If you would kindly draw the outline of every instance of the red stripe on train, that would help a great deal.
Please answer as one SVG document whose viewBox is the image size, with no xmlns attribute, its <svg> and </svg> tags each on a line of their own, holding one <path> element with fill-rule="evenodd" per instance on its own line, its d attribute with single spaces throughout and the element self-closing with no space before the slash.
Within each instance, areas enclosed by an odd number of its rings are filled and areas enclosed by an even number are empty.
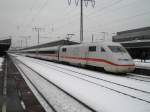
<svg viewBox="0 0 150 112">
<path fill-rule="evenodd" d="M 102 59 L 96 58 L 87 58 L 77 57 L 73 57 L 63 56 L 59 56 L 62 58 L 66 58 L 70 59 L 81 60 L 90 61 L 99 62 L 103 62 L 111 65 L 118 66 L 136 66 L 134 64 L 130 65 L 124 65 L 116 64 L 112 62 Z"/>
</svg>

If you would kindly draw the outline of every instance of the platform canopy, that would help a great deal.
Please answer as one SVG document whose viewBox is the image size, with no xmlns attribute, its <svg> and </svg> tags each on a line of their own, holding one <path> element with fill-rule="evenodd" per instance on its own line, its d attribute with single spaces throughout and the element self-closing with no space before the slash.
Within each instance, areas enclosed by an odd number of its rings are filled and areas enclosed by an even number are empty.
<svg viewBox="0 0 150 112">
<path fill-rule="evenodd" d="M 0 40 L 0 53 L 2 53 L 8 51 L 8 50 L 10 47 L 11 43 L 11 39 L 3 39 L 5 40 Z"/>
<path fill-rule="evenodd" d="M 121 32 L 117 32 L 117 35 L 115 36 L 113 36 L 113 42 L 118 42 L 122 44 L 129 52 L 130 54 L 133 58 L 144 59 L 150 59 L 150 27 L 145 27 L 141 28 L 135 29 L 123 31 Z"/>
</svg>

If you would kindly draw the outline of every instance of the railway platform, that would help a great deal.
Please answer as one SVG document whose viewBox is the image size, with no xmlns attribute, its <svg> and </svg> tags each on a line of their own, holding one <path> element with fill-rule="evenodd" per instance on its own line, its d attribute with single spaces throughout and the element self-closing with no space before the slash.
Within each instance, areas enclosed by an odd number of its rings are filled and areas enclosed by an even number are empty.
<svg viewBox="0 0 150 112">
<path fill-rule="evenodd" d="M 145 75 L 150 76 L 150 60 L 144 61 L 146 62 L 142 62 L 139 60 L 135 60 L 135 62 L 136 68 L 134 72 L 137 73 L 142 74 L 140 75 Z"/>
<path fill-rule="evenodd" d="M 12 58 L 23 75 L 25 80 L 30 84 L 30 88 L 40 94 L 36 96 L 41 97 L 45 103 L 44 108 L 48 111 L 52 106 L 52 110 L 58 112 L 86 112 L 90 111 L 95 112 L 103 112 L 107 111 L 114 112 L 134 112 L 132 111 L 141 112 L 148 112 L 150 108 L 150 96 L 149 98 L 150 91 L 149 87 L 150 79 L 148 76 L 143 76 L 136 74 L 128 74 L 120 76 L 112 74 L 103 73 L 75 67 L 46 61 L 36 59 L 22 56 L 20 55 L 10 54 Z"/>
<path fill-rule="evenodd" d="M 3 69 L 0 73 L 0 112 L 45 112 L 43 108 L 39 103 L 33 94 L 28 87 L 26 83 L 16 68 L 14 64 L 13 64 L 11 59 L 7 56 L 6 56 L 3 63 L 2 67 Z"/>
<path fill-rule="evenodd" d="M 150 82 L 150 76 L 144 76 L 136 74 L 117 75 L 94 71 L 61 64 L 27 57 L 19 55 L 14 54 L 10 54 L 5 59 L 3 66 L 3 70 L 0 74 L 0 108 L 2 112 L 63 112 L 99 112 L 103 111 L 103 112 L 107 111 L 116 112 L 134 112 L 132 111 L 141 112 L 148 112 L 150 108 L 150 90 L 149 86 Z M 122 102 L 122 104 L 119 103 Z"/>
</svg>

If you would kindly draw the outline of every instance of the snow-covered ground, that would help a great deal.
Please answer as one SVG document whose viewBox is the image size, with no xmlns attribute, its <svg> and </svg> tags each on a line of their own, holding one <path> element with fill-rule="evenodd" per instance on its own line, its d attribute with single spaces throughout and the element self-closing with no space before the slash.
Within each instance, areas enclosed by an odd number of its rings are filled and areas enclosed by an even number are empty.
<svg viewBox="0 0 150 112">
<path fill-rule="evenodd" d="M 145 68 L 150 69 L 150 60 L 146 60 L 145 62 L 141 62 L 141 60 L 136 60 L 138 59 L 134 60 L 136 67 L 143 68 Z"/>
<path fill-rule="evenodd" d="M 0 57 L 0 71 L 2 71 L 2 68 L 1 68 L 4 58 Z"/>
<path fill-rule="evenodd" d="M 71 95 L 85 103 L 98 112 L 150 112 L 150 93 L 149 95 L 150 89 L 150 83 L 146 82 L 142 82 L 125 78 L 126 77 L 105 74 L 87 70 L 57 64 L 34 59 L 20 56 L 16 56 L 16 58 L 24 63 L 46 78 L 50 81 L 54 83 L 61 88 L 71 94 Z M 147 94 L 137 91 L 129 89 L 125 89 L 125 88 L 120 86 L 116 86 L 112 84 L 107 83 L 103 81 L 99 81 L 99 80 L 81 76 L 78 74 L 71 72 L 65 71 L 64 69 L 63 73 L 59 71 L 63 71 L 58 67 L 62 67 L 68 69 L 85 74 L 106 80 L 117 83 L 132 87 L 141 90 L 149 92 Z M 50 92 L 49 86 L 45 86 L 46 87 L 42 89 L 42 85 L 44 86 L 42 83 L 41 79 L 37 77 L 32 73 L 31 74 L 28 70 L 28 77 L 30 77 L 33 82 L 39 86 L 37 87 L 41 87 L 41 90 L 43 90 L 45 94 L 49 95 L 52 94 L 58 94 L 52 91 Z M 69 107 L 64 102 L 62 106 L 65 108 Z M 137 98 L 148 100 L 148 102 L 143 101 L 138 99 Z M 61 100 L 66 100 L 64 96 Z M 132 95 L 133 96 L 138 97 L 136 98 L 131 97 Z M 53 99 L 54 100 L 59 97 L 58 96 Z M 27 72 L 26 68 L 22 67 Z M 60 105 L 60 100 L 57 101 Z M 112 88 L 112 90 L 108 89 L 109 88 Z M 103 85 L 103 86 L 97 86 L 99 85 Z M 72 75 L 67 75 L 67 74 L 71 74 Z M 80 79 L 78 78 L 76 77 L 80 77 Z M 120 93 L 118 92 L 116 91 L 120 91 Z M 51 98 L 49 97 L 47 96 L 47 98 Z M 84 80 L 81 79 L 84 78 Z M 108 88 L 103 87 L 104 86 Z M 124 94 L 121 93 L 126 93 Z"/>
<path fill-rule="evenodd" d="M 36 85 L 36 87 L 41 93 L 45 98 L 47 100 L 46 104 L 42 101 L 44 103 L 43 106 L 47 111 L 48 112 L 55 112 L 51 110 L 50 109 L 47 103 L 48 101 L 53 107 L 58 112 L 93 112 L 89 110 L 82 105 L 78 102 L 72 98 L 56 87 L 52 84 L 45 80 L 45 79 L 38 75 L 34 72 L 33 72 L 25 66 L 24 66 L 21 64 L 19 64 L 19 67 L 21 67 L 21 69 L 25 72 L 27 77 L 32 81 L 32 84 Z M 41 99 L 40 100 L 41 102 Z"/>
</svg>

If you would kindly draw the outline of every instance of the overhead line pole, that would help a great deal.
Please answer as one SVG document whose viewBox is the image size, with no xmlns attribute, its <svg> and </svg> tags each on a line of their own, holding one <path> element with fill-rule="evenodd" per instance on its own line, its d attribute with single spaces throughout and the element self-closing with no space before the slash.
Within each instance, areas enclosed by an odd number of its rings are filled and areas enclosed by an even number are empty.
<svg viewBox="0 0 150 112">
<path fill-rule="evenodd" d="M 85 2 L 85 6 L 87 7 L 88 6 L 88 2 L 91 2 L 93 8 L 95 5 L 95 0 L 80 0 L 80 43 L 83 43 L 83 35 L 84 37 L 83 28 L 83 2 Z M 75 0 L 75 4 L 78 5 L 79 0 Z M 71 5 L 71 1 L 73 0 L 68 0 L 68 4 Z"/>
<path fill-rule="evenodd" d="M 79 1 L 81 2 L 80 5 L 80 9 L 81 7 L 80 12 L 80 43 L 84 42 L 83 41 L 83 0 Z"/>
<path fill-rule="evenodd" d="M 38 36 L 38 46 L 40 42 L 39 38 L 40 40 L 40 32 L 42 28 L 38 27 L 36 27 L 32 29 L 35 30 L 37 32 Z"/>
<path fill-rule="evenodd" d="M 38 27 L 36 27 L 32 29 L 35 30 L 38 34 L 38 46 L 40 43 L 40 39 L 39 41 L 40 37 L 40 32 L 42 28 Z M 37 46 L 37 52 L 36 52 L 38 56 L 39 51 Z"/>
<path fill-rule="evenodd" d="M 20 36 L 25 39 L 26 47 L 27 49 L 28 45 L 28 39 L 32 38 L 30 37 L 32 36 Z"/>
</svg>

